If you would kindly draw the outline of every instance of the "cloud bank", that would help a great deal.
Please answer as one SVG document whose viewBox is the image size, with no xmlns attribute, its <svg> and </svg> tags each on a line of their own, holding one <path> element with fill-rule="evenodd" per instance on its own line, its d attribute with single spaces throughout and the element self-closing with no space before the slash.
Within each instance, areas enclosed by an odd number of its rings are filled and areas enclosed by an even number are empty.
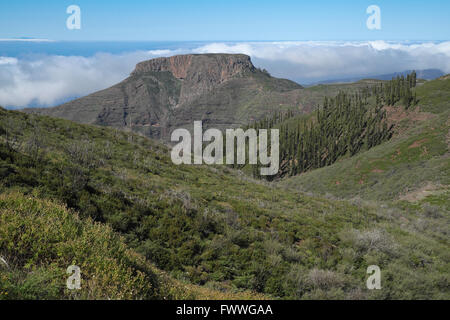
<svg viewBox="0 0 450 320">
<path fill-rule="evenodd" d="M 450 42 L 431 43 L 395 43 L 382 41 L 362 42 L 312 42 L 258 42 L 236 43 L 211 43 L 192 49 L 140 51 L 122 54 L 99 53 L 91 57 L 46 55 L 20 57 L 0 57 L 0 105 L 18 108 L 29 106 L 52 106 L 71 98 L 82 96 L 110 86 L 126 78 L 134 68 L 137 62 L 156 57 L 187 53 L 242 53 L 250 55 L 255 65 L 267 69 L 273 76 L 287 78 L 302 83 L 309 83 L 323 80 L 398 72 L 406 70 L 435 68 L 450 74 Z"/>
<path fill-rule="evenodd" d="M 410 44 L 400 43 L 390 43 L 382 41 L 374 41 L 370 42 L 284 42 L 262 43 L 241 43 L 233 44 L 215 43 L 209 44 L 195 50 L 199 53 L 211 53 L 215 52 L 234 53 L 244 53 L 250 55 L 256 65 L 266 68 L 274 76 L 287 78 L 304 83 L 308 83 L 316 81 L 356 76 L 377 75 L 415 69 L 440 69 L 446 73 L 450 73 L 450 42 Z"/>
<path fill-rule="evenodd" d="M 45 56 L 29 57 L 22 59 L 7 57 L 0 57 L 0 105 L 18 108 L 29 106 L 52 106 L 71 98 L 83 96 L 108 87 L 121 81 L 128 76 L 138 62 L 169 53 L 169 52 L 139 52 L 117 55 L 102 53 L 90 57 L 72 56 Z"/>
</svg>

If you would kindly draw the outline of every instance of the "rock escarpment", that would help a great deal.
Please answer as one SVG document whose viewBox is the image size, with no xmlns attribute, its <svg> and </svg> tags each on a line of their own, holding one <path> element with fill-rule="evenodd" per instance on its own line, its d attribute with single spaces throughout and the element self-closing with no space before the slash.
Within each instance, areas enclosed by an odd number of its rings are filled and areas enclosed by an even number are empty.
<svg viewBox="0 0 450 320">
<path fill-rule="evenodd" d="M 245 55 L 218 54 L 196 55 L 191 54 L 187 55 L 180 55 L 169 57 L 157 58 L 139 63 L 131 75 L 136 76 L 142 75 L 151 72 L 169 72 L 176 78 L 182 81 L 179 100 L 179 104 L 185 103 L 200 95 L 233 78 L 241 76 L 249 72 L 253 72 L 256 70 L 251 61 L 249 56 Z"/>
</svg>

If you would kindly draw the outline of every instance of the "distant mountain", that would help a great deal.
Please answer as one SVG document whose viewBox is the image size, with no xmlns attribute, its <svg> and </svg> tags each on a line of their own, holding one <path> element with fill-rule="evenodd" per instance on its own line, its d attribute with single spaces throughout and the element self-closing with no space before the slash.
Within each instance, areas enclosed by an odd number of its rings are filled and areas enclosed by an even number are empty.
<svg viewBox="0 0 450 320">
<path fill-rule="evenodd" d="M 0 41 L 16 41 L 33 42 L 52 42 L 52 40 L 39 38 L 27 37 L 15 37 L 13 38 L 1 38 Z"/>
<path fill-rule="evenodd" d="M 395 77 L 404 75 L 405 76 L 414 70 L 407 70 L 405 71 L 392 73 L 388 74 L 374 75 L 369 75 L 349 78 L 345 78 L 328 80 L 320 81 L 311 85 L 321 84 L 340 83 L 348 83 L 370 78 L 370 79 L 385 80 L 390 80 Z M 425 69 L 423 70 L 416 70 L 417 78 L 421 79 L 430 80 L 434 80 L 446 74 L 440 70 L 436 69 Z"/>
<path fill-rule="evenodd" d="M 261 118 L 270 113 L 281 109 L 285 106 L 299 110 L 306 106 L 298 102 L 303 93 L 303 87 L 293 81 L 271 77 L 268 73 L 254 67 L 249 56 L 238 54 L 189 54 L 149 60 L 139 63 L 129 77 L 120 83 L 109 88 L 52 108 L 27 109 L 26 112 L 53 116 L 90 124 L 104 125 L 120 128 L 127 128 L 153 138 L 168 139 L 173 128 L 190 128 L 195 120 L 203 120 L 204 127 L 230 128 L 239 126 Z"/>
</svg>

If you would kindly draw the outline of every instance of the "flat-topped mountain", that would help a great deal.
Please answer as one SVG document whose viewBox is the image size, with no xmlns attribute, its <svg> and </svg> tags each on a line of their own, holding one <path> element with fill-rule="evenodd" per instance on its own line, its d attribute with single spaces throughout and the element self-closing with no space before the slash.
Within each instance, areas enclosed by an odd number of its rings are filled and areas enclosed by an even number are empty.
<svg viewBox="0 0 450 320">
<path fill-rule="evenodd" d="M 302 110 L 308 107 L 301 102 L 303 87 L 289 80 L 271 77 L 267 72 L 256 68 L 252 63 L 249 56 L 241 54 L 189 54 L 153 59 L 139 63 L 128 78 L 116 85 L 53 108 L 24 110 L 31 113 L 43 114 L 67 119 L 83 123 L 111 126 L 136 131 L 150 137 L 168 140 L 173 129 L 182 127 L 190 129 L 195 120 L 202 120 L 205 127 L 216 127 L 220 129 L 240 126 L 261 118 L 274 111 L 290 109 Z"/>
<path fill-rule="evenodd" d="M 174 77 L 182 82 L 179 94 L 178 105 L 188 102 L 200 94 L 208 92 L 223 83 L 235 77 L 244 77 L 250 73 L 255 72 L 255 68 L 251 62 L 250 57 L 245 55 L 214 54 L 210 55 L 182 55 L 158 58 L 138 63 L 135 69 L 131 74 L 133 76 L 144 76 L 149 73 L 158 72 L 169 72 Z"/>
<path fill-rule="evenodd" d="M 170 71 L 177 79 L 198 80 L 206 80 L 200 77 L 201 74 L 206 75 L 211 82 L 218 84 L 229 79 L 234 76 L 240 74 L 246 70 L 253 71 L 255 70 L 249 56 L 241 54 L 207 54 L 199 55 L 190 54 L 186 55 L 180 55 L 169 57 L 165 57 L 157 58 L 142 62 L 137 64 L 135 69 L 132 73 L 132 75 L 140 74 L 148 72 L 159 72 Z"/>
</svg>

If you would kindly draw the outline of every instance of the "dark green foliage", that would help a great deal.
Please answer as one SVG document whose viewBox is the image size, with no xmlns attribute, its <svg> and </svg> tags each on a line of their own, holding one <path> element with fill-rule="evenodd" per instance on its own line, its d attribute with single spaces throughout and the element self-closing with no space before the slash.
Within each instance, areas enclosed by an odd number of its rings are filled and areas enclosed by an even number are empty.
<svg viewBox="0 0 450 320">
<path fill-rule="evenodd" d="M 330 165 L 343 156 L 352 156 L 363 150 L 367 150 L 385 141 L 389 140 L 392 135 L 393 125 L 388 126 L 386 120 L 386 112 L 380 107 L 370 107 L 367 101 L 368 97 L 361 94 L 351 95 L 341 92 L 334 98 L 325 98 L 323 107 L 318 109 L 313 118 L 298 117 L 294 118 L 292 113 L 280 114 L 253 125 L 254 129 L 280 128 L 280 162 L 281 166 L 279 176 L 296 175 L 306 171 Z M 253 172 L 256 176 L 260 170 L 256 164 L 253 168 Z"/>
</svg>

